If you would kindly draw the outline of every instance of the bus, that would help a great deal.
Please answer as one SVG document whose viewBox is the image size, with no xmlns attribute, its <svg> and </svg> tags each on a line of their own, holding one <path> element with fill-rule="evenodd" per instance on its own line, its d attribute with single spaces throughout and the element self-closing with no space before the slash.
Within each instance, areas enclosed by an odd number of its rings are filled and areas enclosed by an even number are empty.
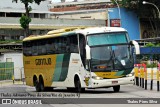
<svg viewBox="0 0 160 107">
<path fill-rule="evenodd" d="M 35 87 L 36 91 L 40 92 L 41 91 L 52 89 L 56 87 L 65 87 L 68 89 L 73 89 L 78 92 L 84 91 L 87 88 L 104 88 L 113 87 L 114 92 L 120 92 L 120 85 L 131 84 L 134 82 L 134 75 L 131 71 L 133 70 L 134 66 L 134 60 L 133 56 L 132 47 L 135 46 L 136 54 L 139 54 L 139 47 L 136 41 L 130 41 L 129 36 L 127 32 L 124 28 L 114 27 L 90 27 L 86 28 L 84 27 L 78 28 L 66 28 L 57 30 L 49 31 L 46 35 L 38 36 L 29 36 L 23 40 L 23 49 L 24 71 L 25 75 L 26 85 L 33 86 Z"/>
</svg>

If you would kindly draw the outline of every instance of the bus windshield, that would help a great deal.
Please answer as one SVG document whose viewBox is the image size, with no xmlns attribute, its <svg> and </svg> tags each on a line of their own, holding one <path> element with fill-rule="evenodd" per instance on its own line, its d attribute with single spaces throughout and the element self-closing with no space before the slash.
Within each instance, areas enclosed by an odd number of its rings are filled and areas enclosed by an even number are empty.
<svg viewBox="0 0 160 107">
<path fill-rule="evenodd" d="M 88 36 L 88 43 L 91 48 L 91 70 L 94 71 L 105 71 L 120 70 L 124 70 L 133 68 L 133 57 L 131 52 L 131 48 L 129 44 L 128 43 L 127 44 L 128 40 L 125 33 L 116 33 L 114 36 L 114 32 L 113 34 L 103 34 L 97 35 L 99 34 Z"/>
<path fill-rule="evenodd" d="M 127 43 L 128 42 L 127 33 L 125 32 L 122 32 L 118 33 L 106 33 L 100 34 L 88 35 L 88 45 L 91 46 L 101 45 L 112 44 Z"/>
</svg>

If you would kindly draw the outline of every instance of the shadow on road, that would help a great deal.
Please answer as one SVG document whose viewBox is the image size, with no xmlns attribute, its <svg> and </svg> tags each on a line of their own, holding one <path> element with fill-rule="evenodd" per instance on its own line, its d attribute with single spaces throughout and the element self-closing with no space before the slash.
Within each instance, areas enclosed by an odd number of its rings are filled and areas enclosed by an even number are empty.
<svg viewBox="0 0 160 107">
<path fill-rule="evenodd" d="M 87 89 L 84 91 L 80 93 L 83 94 L 98 94 L 111 93 L 117 93 L 111 90 L 112 89 L 108 90 L 105 88 L 102 89 Z M 44 91 L 42 92 L 48 93 L 52 92 L 56 92 L 69 93 L 78 93 L 76 92 L 73 90 L 73 91 L 65 89 L 55 89 L 51 90 Z M 125 93 L 125 91 L 118 91 L 120 92 L 116 92 L 119 93 Z M 33 91 L 31 92 L 35 92 L 37 91 Z"/>
</svg>

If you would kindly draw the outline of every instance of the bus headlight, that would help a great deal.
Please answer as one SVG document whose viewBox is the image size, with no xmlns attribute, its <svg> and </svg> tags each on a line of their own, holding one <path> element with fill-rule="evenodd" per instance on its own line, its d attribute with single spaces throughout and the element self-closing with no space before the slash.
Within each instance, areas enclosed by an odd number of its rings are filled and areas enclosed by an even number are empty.
<svg viewBox="0 0 160 107">
<path fill-rule="evenodd" d="M 96 76 L 92 76 L 92 78 L 98 80 L 102 80 L 104 78 Z"/>
<path fill-rule="evenodd" d="M 131 77 L 134 76 L 134 72 L 131 72 L 131 73 L 127 75 L 127 77 Z"/>
</svg>

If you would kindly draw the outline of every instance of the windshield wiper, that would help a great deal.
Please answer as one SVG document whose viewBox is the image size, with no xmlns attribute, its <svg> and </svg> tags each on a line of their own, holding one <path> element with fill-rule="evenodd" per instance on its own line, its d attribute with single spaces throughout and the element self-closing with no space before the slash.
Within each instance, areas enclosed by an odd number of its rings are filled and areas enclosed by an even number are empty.
<svg viewBox="0 0 160 107">
<path fill-rule="evenodd" d="M 123 68 L 123 69 L 127 70 L 126 69 L 125 67 L 117 57 L 116 58 L 115 56 L 114 61 L 117 60 Z M 118 63 L 117 65 L 119 65 Z"/>
<path fill-rule="evenodd" d="M 120 62 L 121 67 L 126 70 L 125 66 L 121 63 L 121 61 L 115 56 L 114 49 L 112 53 L 113 53 L 113 63 L 115 69 L 115 66 L 114 63 L 115 65 L 115 61 L 116 59 L 119 63 L 116 65 L 119 65 Z"/>
</svg>

